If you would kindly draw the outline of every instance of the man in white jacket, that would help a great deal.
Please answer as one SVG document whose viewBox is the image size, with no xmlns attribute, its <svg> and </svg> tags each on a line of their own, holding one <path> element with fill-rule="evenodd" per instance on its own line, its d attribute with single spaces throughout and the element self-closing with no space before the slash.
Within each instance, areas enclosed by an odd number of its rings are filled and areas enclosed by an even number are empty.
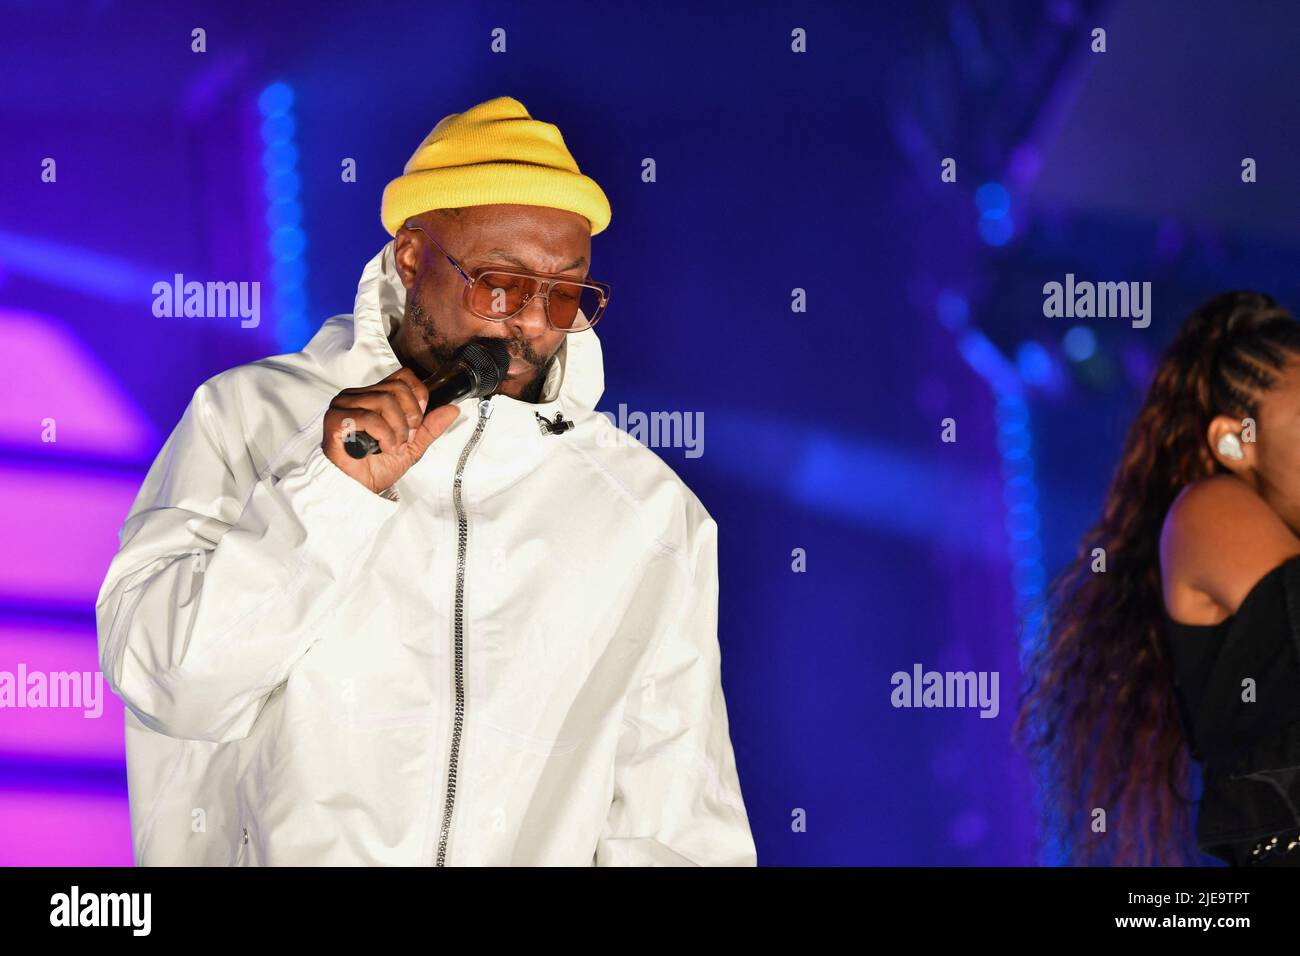
<svg viewBox="0 0 1300 956">
<path fill-rule="evenodd" d="M 587 281 L 591 239 L 611 218 L 603 191 L 578 171 L 555 126 L 532 120 L 518 101 L 502 96 L 442 120 L 384 194 L 383 221 L 393 237 L 362 273 L 353 313 L 328 319 L 304 349 L 230 369 L 201 384 L 144 480 L 96 603 L 101 667 L 127 708 L 126 745 L 135 858 L 140 865 L 755 865 L 756 853 L 738 781 L 721 682 L 717 622 L 717 526 L 693 493 L 653 452 L 623 436 L 595 407 L 604 387 L 600 344 L 592 327 L 609 288 Z M 421 378 L 468 340 L 505 343 L 511 370 L 496 394 L 429 409 Z M 379 439 L 381 453 L 356 461 L 341 446 L 352 429 Z"/>
</svg>

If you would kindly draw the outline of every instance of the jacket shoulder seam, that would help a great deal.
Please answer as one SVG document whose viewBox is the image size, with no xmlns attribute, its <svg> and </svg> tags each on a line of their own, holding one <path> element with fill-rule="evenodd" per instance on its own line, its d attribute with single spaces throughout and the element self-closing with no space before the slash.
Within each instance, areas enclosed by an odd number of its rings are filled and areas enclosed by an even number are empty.
<svg viewBox="0 0 1300 956">
<path fill-rule="evenodd" d="M 625 483 L 609 470 L 600 460 L 578 445 L 574 443 L 564 445 L 570 452 L 579 456 L 600 473 L 604 478 L 619 494 L 636 516 L 644 528 L 641 503 Z M 691 566 L 683 547 L 672 544 L 652 532 L 647 532 L 651 538 L 652 546 L 671 559 L 688 577 L 693 577 Z M 675 480 L 680 484 L 680 477 L 674 475 Z"/>
</svg>

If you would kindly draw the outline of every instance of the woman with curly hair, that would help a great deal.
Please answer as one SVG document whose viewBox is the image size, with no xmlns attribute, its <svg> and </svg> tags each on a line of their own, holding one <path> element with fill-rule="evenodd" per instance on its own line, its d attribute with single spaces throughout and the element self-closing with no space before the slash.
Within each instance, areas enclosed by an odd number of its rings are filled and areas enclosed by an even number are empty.
<svg viewBox="0 0 1300 956">
<path fill-rule="evenodd" d="M 1215 296 L 1190 315 L 1165 355 L 1129 432 L 1099 520 L 1081 541 L 1076 557 L 1049 589 L 1043 641 L 1031 656 L 1015 732 L 1050 782 L 1052 829 L 1074 864 L 1136 865 L 1196 863 L 1196 848 L 1233 865 L 1300 865 L 1300 323 L 1264 293 L 1232 292 Z M 1200 806 L 1191 792 L 1193 760 L 1200 764 Z"/>
</svg>

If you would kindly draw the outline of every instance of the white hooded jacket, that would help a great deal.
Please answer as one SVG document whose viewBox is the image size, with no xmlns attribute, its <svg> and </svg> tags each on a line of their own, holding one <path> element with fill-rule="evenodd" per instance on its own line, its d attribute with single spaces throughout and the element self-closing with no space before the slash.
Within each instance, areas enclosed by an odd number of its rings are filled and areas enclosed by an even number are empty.
<svg viewBox="0 0 1300 956">
<path fill-rule="evenodd" d="M 225 371 L 201 384 L 149 471 L 126 521 L 96 604 L 100 664 L 112 688 L 127 705 L 125 738 L 135 859 L 138 865 L 755 865 L 756 857 L 729 736 L 717 636 L 717 526 L 701 503 L 666 464 L 593 410 L 604 388 L 601 348 L 594 331 L 567 335 L 538 405 L 503 396 L 457 402 L 462 414 L 395 486 L 397 501 L 372 493 L 331 464 L 320 448 L 325 407 L 342 388 L 378 382 L 400 367 L 388 341 L 406 301 L 389 243 L 364 269 L 353 314 L 331 317 L 301 352 L 271 357 Z M 575 427 L 547 433 L 537 414 L 553 422 L 558 412 Z"/>
</svg>

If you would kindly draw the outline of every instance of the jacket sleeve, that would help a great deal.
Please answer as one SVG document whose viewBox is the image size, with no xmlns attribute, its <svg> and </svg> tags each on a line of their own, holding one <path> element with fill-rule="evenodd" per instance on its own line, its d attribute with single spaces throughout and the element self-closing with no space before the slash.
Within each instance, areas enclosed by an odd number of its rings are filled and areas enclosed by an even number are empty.
<svg viewBox="0 0 1300 956">
<path fill-rule="evenodd" d="M 247 737 L 265 699 L 284 680 L 318 635 L 317 625 L 346 589 L 353 559 L 399 506 L 356 483 L 326 458 L 309 424 L 294 440 L 313 444 L 304 461 L 281 475 L 254 475 L 241 439 L 234 457 L 225 448 L 206 382 L 195 394 L 150 469 L 121 530 L 119 550 L 112 559 L 96 603 L 100 665 L 111 688 L 148 728 L 178 738 L 223 742 Z"/>
<path fill-rule="evenodd" d="M 669 612 L 645 670 L 626 696 L 616 756 L 612 804 L 594 855 L 596 866 L 756 866 L 756 852 L 739 784 L 720 673 L 720 650 L 717 635 L 717 526 L 711 517 L 700 525 L 688 587 L 681 602 L 664 602 Z"/>
</svg>

